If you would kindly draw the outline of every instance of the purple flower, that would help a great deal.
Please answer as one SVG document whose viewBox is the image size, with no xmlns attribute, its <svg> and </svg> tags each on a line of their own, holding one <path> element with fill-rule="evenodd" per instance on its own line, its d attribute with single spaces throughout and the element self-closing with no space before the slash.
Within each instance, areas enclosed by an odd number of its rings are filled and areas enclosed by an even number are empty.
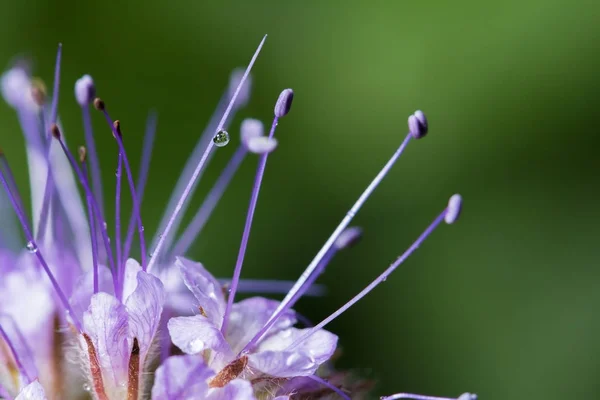
<svg viewBox="0 0 600 400">
<path fill-rule="evenodd" d="M 156 129 L 156 116 L 149 116 L 139 175 L 135 180 L 123 140 L 128 132 L 109 113 L 107 104 L 96 96 L 96 84 L 88 74 L 75 82 L 74 97 L 82 112 L 85 144 L 72 154 L 58 116 L 59 85 L 62 45 L 58 48 L 52 97 L 47 98 L 44 83 L 31 77 L 26 62 L 15 65 L 1 77 L 2 94 L 8 105 L 15 109 L 26 140 L 32 203 L 30 218 L 21 199 L 7 156 L 0 149 L 0 220 L 0 398 L 12 399 L 80 398 L 87 392 L 98 400 L 143 399 L 237 399 L 362 398 L 370 385 L 334 368 L 332 360 L 339 338 L 323 328 L 372 290 L 404 262 L 442 222 L 453 224 L 461 214 L 462 198 L 456 194 L 410 248 L 351 300 L 313 327 L 292 309 L 303 296 L 322 293 L 316 282 L 336 253 L 357 243 L 362 231 L 349 224 L 412 141 L 424 137 L 430 128 L 424 113 L 419 110 L 408 118 L 408 133 L 386 164 L 353 205 L 296 282 L 243 280 L 241 274 L 268 157 L 279 145 L 274 132 L 292 107 L 293 89 L 284 89 L 275 103 L 272 123 L 266 136 L 262 121 L 247 118 L 241 125 L 240 145 L 188 226 L 176 237 L 183 213 L 215 151 L 232 141 L 226 129 L 234 113 L 248 102 L 250 94 L 249 74 L 265 41 L 264 37 L 245 71 L 235 70 L 214 115 L 180 176 L 153 240 L 146 242 L 141 210 Z M 259 158 L 236 264 L 230 279 L 217 279 L 200 264 L 183 257 L 202 230 L 246 155 Z M 110 134 L 117 146 L 115 220 L 107 222 L 100 167 L 91 122 L 91 105 L 107 123 L 105 135 Z M 236 302 L 236 295 L 242 292 L 286 294 L 281 302 L 263 297 L 249 297 Z M 125 220 L 121 208 L 121 197 L 128 193 L 132 199 L 132 214 Z M 388 399 L 410 398 L 423 400 L 446 399 L 400 393 Z M 139 261 L 130 256 L 135 246 L 140 248 Z M 474 400 L 474 395 L 464 393 L 458 400 Z"/>
</svg>

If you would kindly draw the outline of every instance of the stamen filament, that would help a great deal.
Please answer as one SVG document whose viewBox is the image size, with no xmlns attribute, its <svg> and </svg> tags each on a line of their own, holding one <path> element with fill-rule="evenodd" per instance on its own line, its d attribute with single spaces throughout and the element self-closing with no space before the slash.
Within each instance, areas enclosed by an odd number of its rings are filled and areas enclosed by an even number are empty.
<svg viewBox="0 0 600 400">
<path fill-rule="evenodd" d="M 122 153 L 119 152 L 118 156 L 118 160 L 116 174 L 116 184 L 115 207 L 115 241 L 116 259 L 116 263 L 117 273 L 119 277 L 119 282 L 121 277 L 121 271 L 124 267 L 123 259 L 121 253 L 121 184 L 122 166 L 123 162 Z"/>
<path fill-rule="evenodd" d="M 22 200 L 16 182 L 15 178 L 7 158 L 3 151 L 0 148 L 0 166 L 4 171 L 6 177 L 10 188 L 14 195 L 15 202 L 20 209 L 24 209 Z M 29 223 L 27 216 L 25 216 L 28 228 L 31 229 L 31 225 Z"/>
<path fill-rule="evenodd" d="M 381 274 L 359 293 L 348 302 L 328 317 L 300 337 L 295 340 L 292 344 L 288 346 L 288 349 L 292 349 L 317 331 L 321 329 L 348 309 L 374 289 L 378 285 L 386 280 L 388 276 L 410 256 L 424 241 L 444 219 L 447 211 L 447 207 L 427 228 L 407 250 L 399 257 Z"/>
<path fill-rule="evenodd" d="M 339 388 L 338 387 L 323 379 L 315 375 L 307 375 L 308 378 L 313 380 L 327 387 L 332 390 L 338 394 L 343 398 L 346 400 L 351 400 L 350 396 L 349 396 Z"/>
<path fill-rule="evenodd" d="M 103 104 L 101 109 L 113 133 L 113 135 L 119 147 L 119 155 L 122 156 L 125 170 L 130 189 L 132 199 L 133 209 L 132 211 L 136 218 L 137 222 L 141 254 L 141 265 L 143 270 L 146 271 L 146 250 L 144 230 L 141 215 L 140 207 L 130 166 L 124 145 L 122 139 L 120 129 L 117 129 L 118 125 L 118 121 L 113 122 L 108 113 L 105 106 Z M 117 260 L 117 264 L 121 264 L 120 259 Z M 122 272 L 124 274 L 124 268 Z"/>
<path fill-rule="evenodd" d="M 89 166 L 91 178 L 91 184 L 93 196 L 98 205 L 103 215 L 104 214 L 103 193 L 101 175 L 101 171 L 93 135 L 89 105 L 81 106 L 84 129 L 84 133 L 87 151 L 87 156 L 89 160 Z"/>
<path fill-rule="evenodd" d="M 52 285 L 68 313 L 69 313 L 77 330 L 81 332 L 81 325 L 68 300 L 55 278 L 44 258 L 41 253 L 28 226 L 23 212 L 17 204 L 6 179 L 4 174 L 0 169 L 0 181 L 7 193 L 23 229 L 28 245 L 33 251 L 44 270 L 50 280 Z"/>
<path fill-rule="evenodd" d="M 154 140 L 156 132 L 157 120 L 157 115 L 153 112 L 148 117 L 144 138 L 144 142 L 137 183 L 136 191 L 141 208 L 148 176 Z M 124 264 L 129 256 L 132 243 L 136 220 L 134 215 L 132 214 L 130 218 L 123 253 L 123 262 Z"/>
<path fill-rule="evenodd" d="M 391 169 L 402 153 L 412 138 L 412 134 L 408 133 L 406 137 L 394 154 L 378 174 L 361 195 L 356 202 L 346 214 L 338 226 L 299 278 L 295 285 L 285 297 L 273 313 L 268 322 L 275 318 L 280 311 L 287 307 L 289 302 L 302 287 L 318 267 L 320 263 L 341 233 L 346 229 L 356 214 L 369 197 Z"/>
<path fill-rule="evenodd" d="M 77 164 L 73 155 L 66 146 L 56 125 L 53 125 L 53 134 L 58 141 L 64 153 L 67 157 L 71 166 L 75 172 L 86 194 L 90 198 L 94 210 L 94 214 L 97 219 L 101 229 L 102 237 L 106 252 L 107 252 L 109 265 L 112 272 L 113 284 L 116 293 L 118 290 L 118 286 L 117 277 L 114 260 L 111 248 L 105 220 L 102 213 L 94 199 L 90 188 L 87 181 L 84 177 L 83 173 Z"/>
<path fill-rule="evenodd" d="M 26 380 L 25 385 L 29 384 L 31 382 L 31 378 L 28 374 L 24 366 L 21 361 L 18 353 L 15 347 L 10 338 L 0 323 L 0 337 L 2 337 L 4 341 L 8 346 L 11 352 L 16 365 L 20 373 Z"/>
<path fill-rule="evenodd" d="M 155 264 L 162 248 L 163 244 L 183 206 L 191 192 L 195 182 L 200 174 L 210 153 L 214 146 L 214 143 L 211 139 L 204 153 L 198 163 L 188 183 L 180 197 L 163 232 L 160 234 L 159 239 L 148 264 L 148 271 Z M 262 48 L 267 36 L 266 34 L 261 41 L 242 77 L 231 100 L 220 121 L 215 132 L 219 132 L 223 127 L 235 102 L 237 97 L 253 66 Z"/>
<path fill-rule="evenodd" d="M 463 394 L 457 398 L 453 398 L 432 396 L 428 396 L 416 394 L 406 393 L 398 393 L 393 395 L 387 396 L 383 396 L 379 399 L 384 400 L 411 399 L 414 400 L 476 400 L 477 396 L 473 394 L 467 393 Z"/>
<path fill-rule="evenodd" d="M 303 285 L 289 300 L 285 308 L 278 312 L 275 312 L 267 322 L 254 336 L 239 353 L 239 355 L 247 353 L 253 346 L 257 344 L 270 328 L 285 311 L 293 307 L 296 302 L 309 290 L 314 282 L 323 271 L 337 252 L 337 248 L 334 246 L 329 250 L 321 261 L 319 265 Z"/>
<path fill-rule="evenodd" d="M 251 279 L 240 279 L 238 286 L 238 292 L 243 293 L 279 294 L 283 294 L 288 292 L 290 288 L 294 285 L 295 281 L 273 280 Z M 325 286 L 317 284 L 309 287 L 304 295 L 317 297 L 325 295 L 326 290 Z M 231 279 L 218 279 L 219 283 L 225 288 L 229 287 L 231 283 Z"/>
<path fill-rule="evenodd" d="M 92 193 L 88 191 L 85 191 L 86 202 L 88 214 L 88 218 L 90 226 L 92 249 L 93 273 L 93 293 L 96 294 L 99 290 L 99 286 L 98 282 L 99 278 L 98 255 L 98 245 L 97 241 L 95 221 L 92 202 Z M 86 149 L 82 147 L 80 150 L 80 159 L 83 176 L 85 182 L 89 187 L 88 176 L 88 171 L 86 159 Z"/>
<path fill-rule="evenodd" d="M 60 72 L 61 68 L 62 48 L 62 43 L 59 43 L 56 58 L 54 79 L 54 83 L 52 97 L 50 116 L 49 120 L 50 124 L 56 123 L 57 116 L 58 110 L 58 103 L 60 84 Z M 51 134 L 52 136 L 51 130 L 48 130 L 46 137 L 48 139 L 48 144 L 50 144 Z"/>
<path fill-rule="evenodd" d="M 242 143 L 236 151 L 210 191 L 206 198 L 181 236 L 174 246 L 172 251 L 170 252 L 172 256 L 179 256 L 184 255 L 191 245 L 198 237 L 234 176 L 245 157 L 247 153 L 247 148 Z"/>
<path fill-rule="evenodd" d="M 251 195 L 249 207 L 238 255 L 227 300 L 227 304 L 223 316 L 223 322 L 221 327 L 221 331 L 224 335 L 227 330 L 229 314 L 233 305 L 245 256 L 247 245 L 249 240 L 250 232 L 257 203 L 263 177 L 269 152 L 260 155 L 259 163 L 256 174 L 253 189 Z M 273 138 L 278 122 L 279 118 L 275 115 L 269 135 L 269 139 Z"/>
</svg>

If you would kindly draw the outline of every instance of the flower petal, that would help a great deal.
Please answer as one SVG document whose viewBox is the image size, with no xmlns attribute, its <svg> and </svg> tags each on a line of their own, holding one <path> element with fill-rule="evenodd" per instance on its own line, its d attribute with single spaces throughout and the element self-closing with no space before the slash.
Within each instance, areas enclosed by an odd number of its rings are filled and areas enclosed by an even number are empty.
<svg viewBox="0 0 600 400">
<path fill-rule="evenodd" d="M 127 299 L 133 293 L 136 288 L 138 284 L 137 276 L 138 272 L 142 271 L 140 264 L 134 259 L 131 258 L 126 261 L 125 268 L 123 286 L 123 290 L 122 299 Z"/>
<path fill-rule="evenodd" d="M 91 268 L 82 276 L 80 278 L 74 286 L 73 292 L 70 298 L 70 303 L 74 310 L 78 319 L 81 320 L 85 311 L 89 307 L 92 295 L 94 294 L 93 289 L 93 271 Z M 99 265 L 98 274 L 98 283 L 99 291 L 113 295 L 113 284 L 111 272 L 105 265 Z"/>
<path fill-rule="evenodd" d="M 129 315 L 129 328 L 130 336 L 137 338 L 139 343 L 141 360 L 144 360 L 156 333 L 159 324 L 165 298 L 165 293 L 162 283 L 159 279 L 152 275 L 142 271 L 137 272 L 137 287 L 127 299 L 125 303 L 126 308 Z"/>
<path fill-rule="evenodd" d="M 252 297 L 239 302 L 233 305 L 226 336 L 228 342 L 235 353 L 240 352 L 243 348 L 265 324 L 281 302 L 260 297 Z M 292 310 L 288 310 L 281 315 L 269 330 L 266 337 L 271 336 L 284 329 L 291 327 L 296 323 L 295 312 Z"/>
<path fill-rule="evenodd" d="M 132 342 L 129 337 L 128 314 L 124 306 L 114 297 L 106 293 L 101 292 L 92 296 L 89 308 L 84 314 L 83 324 L 84 330 L 90 337 L 94 346 L 102 372 L 105 388 L 109 391 L 113 388 L 127 384 L 128 374 L 128 365 L 132 346 Z"/>
<path fill-rule="evenodd" d="M 198 301 L 208 319 L 215 325 L 220 328 L 222 324 L 222 320 L 225 308 L 225 301 L 221 286 L 217 280 L 205 269 L 201 263 L 193 262 L 184 258 L 178 257 L 175 263 L 180 269 L 183 278 L 186 285 L 194 295 Z"/>
<path fill-rule="evenodd" d="M 308 330 L 306 329 L 289 328 L 264 340 L 260 343 L 256 353 L 248 355 L 250 366 L 268 375 L 279 377 L 288 377 L 312 375 L 322 363 L 326 362 L 335 351 L 338 339 L 336 335 L 324 330 L 320 330 L 311 335 L 298 346 L 291 351 L 286 348 Z"/>
<path fill-rule="evenodd" d="M 155 381 L 152 390 L 152 399 L 161 400 L 166 400 L 177 399 L 184 400 L 201 399 L 205 398 L 208 390 L 208 379 L 212 377 L 215 373 L 204 362 L 202 357 L 192 356 L 171 356 L 165 360 L 161 366 L 156 370 Z"/>
<path fill-rule="evenodd" d="M 255 400 L 252 386 L 250 382 L 246 380 L 239 379 L 235 379 L 230 382 L 222 388 L 215 388 L 210 390 L 206 398 L 208 400 L 229 400 L 233 399 L 238 400 Z"/>
<path fill-rule="evenodd" d="M 227 356 L 233 356 L 232 351 L 219 329 L 207 318 L 201 315 L 171 318 L 168 323 L 168 329 L 173 343 L 185 353 L 190 354 L 197 354 L 207 349 L 211 349 L 218 353 L 221 353 Z"/>
<path fill-rule="evenodd" d="M 16 400 L 47 400 L 44 390 L 40 383 L 36 380 L 31 383 L 23 388 L 15 399 Z"/>
</svg>

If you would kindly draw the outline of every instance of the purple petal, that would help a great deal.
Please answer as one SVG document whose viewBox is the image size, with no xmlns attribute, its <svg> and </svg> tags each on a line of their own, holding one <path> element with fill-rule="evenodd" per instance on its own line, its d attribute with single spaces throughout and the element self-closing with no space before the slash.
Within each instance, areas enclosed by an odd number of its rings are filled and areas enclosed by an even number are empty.
<svg viewBox="0 0 600 400">
<path fill-rule="evenodd" d="M 245 380 L 239 379 L 235 379 L 230 382 L 222 388 L 215 388 L 210 390 L 206 398 L 208 400 L 229 400 L 233 399 L 238 400 L 255 400 L 252 386 L 250 382 Z"/>
<path fill-rule="evenodd" d="M 193 262 L 184 258 L 178 257 L 175 263 L 180 269 L 185 284 L 194 295 L 199 303 L 208 319 L 219 328 L 221 327 L 223 315 L 225 308 L 225 301 L 221 286 L 217 280 L 205 269 L 201 263 Z"/>
<path fill-rule="evenodd" d="M 161 366 L 156 370 L 155 381 L 152 390 L 152 399 L 159 400 L 170 400 L 201 399 L 206 398 L 206 393 L 208 390 L 208 379 L 212 377 L 215 373 L 204 362 L 203 357 L 193 356 L 171 356 L 165 360 Z"/>
<path fill-rule="evenodd" d="M 92 296 L 90 307 L 84 314 L 83 324 L 84 330 L 90 337 L 93 343 L 103 375 L 105 387 L 109 390 L 127 384 L 128 374 L 128 365 L 131 352 L 132 342 L 129 338 L 128 315 L 124 306 L 113 296 L 101 292 Z"/>
<path fill-rule="evenodd" d="M 226 337 L 228 342 L 235 353 L 238 353 L 254 336 L 266 323 L 281 302 L 260 297 L 252 297 L 239 302 L 233 305 Z M 269 335 L 273 335 L 284 329 L 291 327 L 296 323 L 295 312 L 292 310 L 288 310 L 280 317 L 269 331 Z"/>
<path fill-rule="evenodd" d="M 138 272 L 143 271 L 140 265 L 135 259 L 129 259 L 126 261 L 125 268 L 123 286 L 123 291 L 122 298 L 126 299 L 133 293 L 136 288 L 138 284 L 138 278 L 137 280 Z"/>
<path fill-rule="evenodd" d="M 232 357 L 233 354 L 228 344 L 217 326 L 212 323 L 209 319 L 201 315 L 171 318 L 168 323 L 168 329 L 173 343 L 185 353 L 190 354 L 197 354 L 207 349 L 211 349 L 217 352 Z"/>
<path fill-rule="evenodd" d="M 165 294 L 163 286 L 160 280 L 154 276 L 141 270 L 137 275 L 137 287 L 127 299 L 125 303 L 126 308 L 129 315 L 129 332 L 131 337 L 137 338 L 139 343 L 141 360 L 145 360 L 144 359 L 155 335 L 159 324 L 165 298 Z"/>
<path fill-rule="evenodd" d="M 320 365 L 328 360 L 335 351 L 338 339 L 336 335 L 322 329 L 310 336 L 297 347 L 292 350 L 287 350 L 287 347 L 308 330 L 306 329 L 289 328 L 264 340 L 260 343 L 256 353 L 249 355 L 249 365 L 254 368 L 268 375 L 279 377 L 288 377 L 312 375 Z"/>
<path fill-rule="evenodd" d="M 40 383 L 36 380 L 31 383 L 23 388 L 19 393 L 15 400 L 47 400 L 44 390 Z"/>
<path fill-rule="evenodd" d="M 73 292 L 70 298 L 70 302 L 79 320 L 83 320 L 83 314 L 90 304 L 91 298 L 93 294 L 93 270 L 90 269 L 78 280 L 74 287 Z M 113 284 L 111 272 L 105 265 L 99 265 L 98 281 L 99 291 L 113 295 Z"/>
</svg>

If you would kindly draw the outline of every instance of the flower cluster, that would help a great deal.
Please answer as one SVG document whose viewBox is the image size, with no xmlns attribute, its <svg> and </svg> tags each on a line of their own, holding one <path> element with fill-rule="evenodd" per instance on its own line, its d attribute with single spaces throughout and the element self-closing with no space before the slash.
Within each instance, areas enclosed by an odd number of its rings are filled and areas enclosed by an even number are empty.
<svg viewBox="0 0 600 400">
<path fill-rule="evenodd" d="M 425 115 L 419 110 L 408 118 L 409 132 L 387 164 L 365 190 L 296 282 L 244 280 L 240 277 L 267 158 L 279 145 L 274 136 L 279 120 L 289 114 L 295 93 L 289 88 L 282 91 L 274 107 L 274 119 L 267 135 L 260 120 L 248 119 L 241 124 L 241 144 L 187 227 L 176 237 L 181 220 L 202 173 L 217 149 L 231 141 L 226 128 L 235 112 L 249 101 L 250 89 L 249 74 L 264 43 L 264 37 L 245 71 L 235 71 L 211 122 L 200 139 L 178 181 L 153 242 L 147 243 L 140 211 L 146 184 L 156 128 L 155 115 L 149 117 L 138 178 L 133 176 L 120 121 L 111 118 L 106 102 L 97 97 L 93 79 L 86 74 L 75 83 L 75 98 L 81 109 L 85 144 L 72 153 L 57 115 L 62 47 L 58 50 L 52 96 L 48 96 L 44 84 L 31 76 L 27 63 L 16 63 L 2 75 L 1 88 L 4 99 L 15 110 L 25 136 L 32 202 L 31 214 L 26 212 L 6 155 L 0 149 L 0 221 L 0 399 L 76 399 L 90 397 L 100 400 L 173 399 L 282 399 L 360 398 L 366 395 L 368 383 L 333 369 L 332 360 L 339 338 L 323 328 L 388 277 L 442 221 L 451 224 L 458 219 L 462 202 L 459 195 L 452 196 L 448 204 L 414 244 L 359 294 L 314 327 L 292 309 L 301 296 L 318 294 L 323 290 L 315 281 L 338 251 L 353 245 L 361 235 L 360 229 L 348 225 L 412 140 L 424 137 L 429 127 Z M 258 166 L 236 264 L 231 279 L 216 279 L 202 264 L 183 257 L 204 226 L 242 161 L 249 153 L 258 155 Z M 117 158 L 116 176 L 115 219 L 110 225 L 106 219 L 101 174 L 91 123 L 91 108 L 98 110 L 115 142 Z M 285 293 L 283 301 L 251 296 L 236 302 L 237 293 Z M 122 218 L 121 196 L 128 191 L 133 203 L 130 219 Z M 410 394 L 397 394 L 386 398 L 443 399 Z M 129 257 L 134 246 L 140 249 L 139 261 Z M 466 392 L 458 400 L 471 400 L 476 397 Z"/>
</svg>

